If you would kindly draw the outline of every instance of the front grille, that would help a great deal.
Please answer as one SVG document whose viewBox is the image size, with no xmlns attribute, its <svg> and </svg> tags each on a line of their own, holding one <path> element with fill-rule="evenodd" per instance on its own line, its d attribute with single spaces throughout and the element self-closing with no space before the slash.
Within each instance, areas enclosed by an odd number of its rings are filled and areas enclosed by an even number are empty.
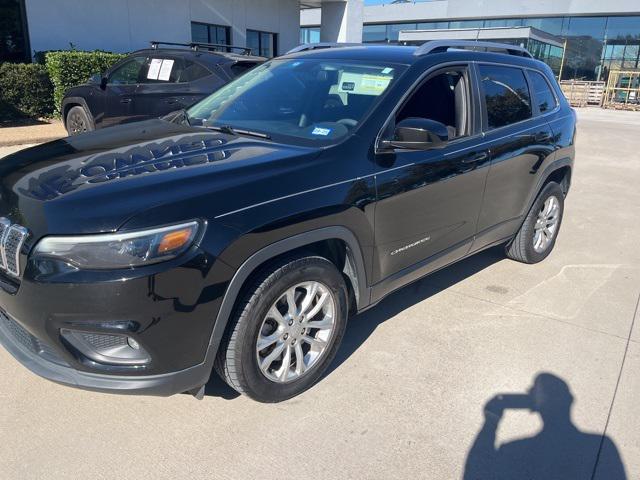
<svg viewBox="0 0 640 480">
<path fill-rule="evenodd" d="M 6 218 L 2 217 L 0 220 L 0 270 L 4 271 L 14 277 L 19 277 L 21 272 L 20 267 L 20 251 L 27 237 L 28 233 L 27 229 L 17 224 L 13 224 Z"/>
<path fill-rule="evenodd" d="M 32 335 L 17 322 L 1 311 L 0 312 L 0 330 L 12 340 L 19 344 L 31 354 L 40 356 L 44 359 L 60 365 L 68 365 L 50 346 Z"/>
<path fill-rule="evenodd" d="M 98 351 L 111 349 L 117 347 L 122 347 L 127 345 L 127 337 L 117 335 L 97 334 L 78 332 L 78 333 L 83 339 L 94 347 Z"/>
</svg>

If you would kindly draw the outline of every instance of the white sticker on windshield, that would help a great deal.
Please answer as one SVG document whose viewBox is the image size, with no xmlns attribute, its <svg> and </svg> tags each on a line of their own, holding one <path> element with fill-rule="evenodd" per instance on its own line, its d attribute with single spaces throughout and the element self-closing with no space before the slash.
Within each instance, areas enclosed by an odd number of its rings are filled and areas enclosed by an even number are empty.
<svg viewBox="0 0 640 480">
<path fill-rule="evenodd" d="M 162 61 L 162 63 L 158 77 L 158 80 L 164 81 L 168 81 L 169 80 L 174 63 L 174 60 L 170 59 L 166 59 Z"/>
<path fill-rule="evenodd" d="M 331 133 L 331 129 L 327 128 L 315 127 L 311 133 L 314 135 L 318 135 L 325 136 L 329 135 Z"/>
<path fill-rule="evenodd" d="M 162 64 L 162 59 L 154 59 L 156 58 L 152 59 L 150 63 L 149 68 L 147 75 L 147 79 L 156 80 L 158 79 L 158 75 Z"/>
<path fill-rule="evenodd" d="M 384 74 L 388 74 L 392 72 L 393 70 L 393 68 L 387 67 L 383 69 L 381 73 Z"/>
</svg>

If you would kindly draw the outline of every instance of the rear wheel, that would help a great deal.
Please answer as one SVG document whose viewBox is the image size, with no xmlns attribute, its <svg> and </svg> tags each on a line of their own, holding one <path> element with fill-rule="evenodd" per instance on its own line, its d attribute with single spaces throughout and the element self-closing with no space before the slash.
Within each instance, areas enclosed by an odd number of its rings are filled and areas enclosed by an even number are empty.
<svg viewBox="0 0 640 480">
<path fill-rule="evenodd" d="M 93 130 L 93 127 L 88 114 L 82 106 L 74 106 L 69 111 L 66 118 L 65 125 L 67 131 L 70 136 Z"/>
<path fill-rule="evenodd" d="M 322 375 L 334 357 L 343 337 L 347 319 L 347 289 L 342 275 L 328 259 L 316 256 L 305 256 L 286 260 L 267 269 L 258 277 L 241 302 L 222 344 L 216 362 L 216 370 L 232 388 L 261 402 L 278 402 L 299 394 L 313 385 Z"/>
<path fill-rule="evenodd" d="M 537 263 L 546 258 L 553 250 L 561 224 L 564 207 L 564 193 L 560 185 L 555 182 L 548 182 L 538 196 L 516 236 L 507 246 L 506 251 L 508 257 L 524 263 Z"/>
</svg>

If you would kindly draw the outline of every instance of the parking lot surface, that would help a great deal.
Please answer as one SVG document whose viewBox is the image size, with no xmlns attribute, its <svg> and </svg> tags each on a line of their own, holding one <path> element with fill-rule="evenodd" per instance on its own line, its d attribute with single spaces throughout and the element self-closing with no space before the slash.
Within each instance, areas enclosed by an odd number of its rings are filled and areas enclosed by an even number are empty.
<svg viewBox="0 0 640 480">
<path fill-rule="evenodd" d="M 640 392 L 640 320 L 638 310 L 640 290 L 640 113 L 580 109 L 575 172 L 556 249 L 543 263 L 531 266 L 507 260 L 498 248 L 484 252 L 400 290 L 369 311 L 351 319 L 343 345 L 329 373 L 319 384 L 296 399 L 273 405 L 259 404 L 237 395 L 214 377 L 202 402 L 186 394 L 164 398 L 107 395 L 65 388 L 36 377 L 0 349 L 0 478 L 130 478 L 280 479 L 284 478 L 375 479 L 542 478 L 640 478 L 640 419 L 636 407 Z M 493 400 L 484 414 L 484 405 L 497 395 L 525 393 L 534 386 L 533 393 L 545 397 L 546 410 L 540 414 L 526 409 L 526 396 L 503 397 L 504 413 L 500 419 Z M 500 447 L 519 438 L 521 442 Z"/>
</svg>

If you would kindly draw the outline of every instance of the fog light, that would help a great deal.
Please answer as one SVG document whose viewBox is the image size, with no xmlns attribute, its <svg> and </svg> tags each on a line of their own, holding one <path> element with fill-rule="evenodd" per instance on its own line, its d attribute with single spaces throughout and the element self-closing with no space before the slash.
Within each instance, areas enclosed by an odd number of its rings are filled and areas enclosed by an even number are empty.
<svg viewBox="0 0 640 480">
<path fill-rule="evenodd" d="M 62 337 L 76 350 L 85 357 L 97 363 L 107 365 L 130 366 L 140 366 L 150 363 L 151 359 L 149 355 L 139 342 L 129 336 L 98 333 L 93 333 L 64 329 L 61 332 Z"/>
</svg>

